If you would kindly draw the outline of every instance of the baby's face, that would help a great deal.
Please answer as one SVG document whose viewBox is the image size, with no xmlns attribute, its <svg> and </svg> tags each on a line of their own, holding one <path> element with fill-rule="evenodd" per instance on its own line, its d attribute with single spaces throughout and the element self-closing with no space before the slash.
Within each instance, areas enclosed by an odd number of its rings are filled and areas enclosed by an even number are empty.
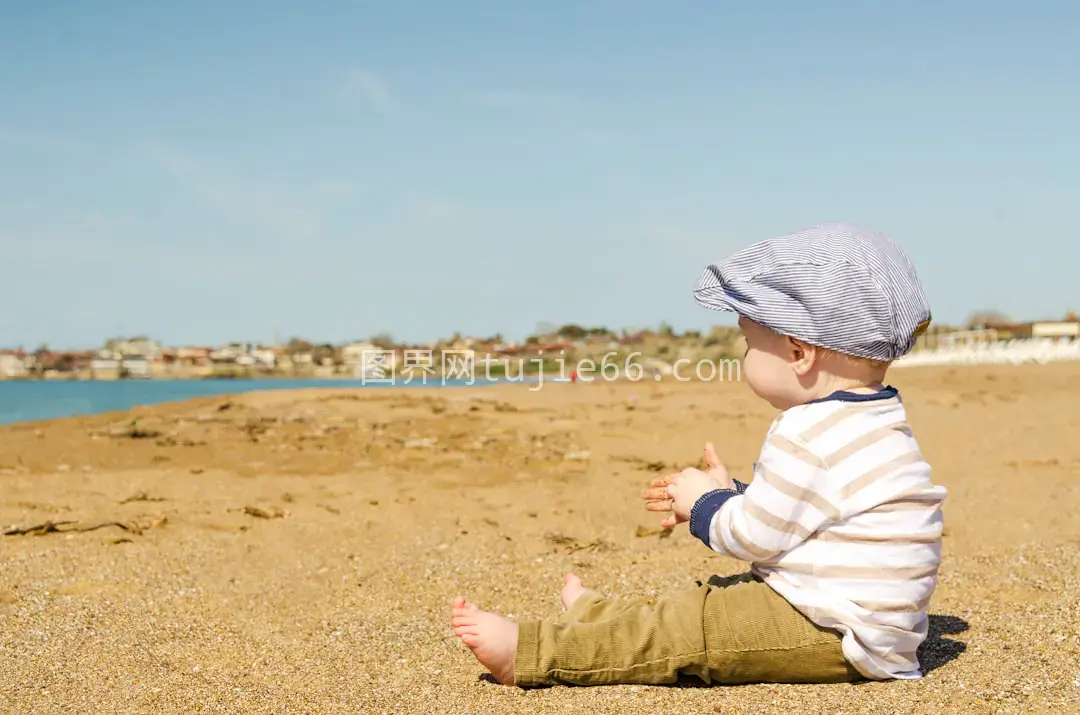
<svg viewBox="0 0 1080 715">
<path fill-rule="evenodd" d="M 779 410 L 784 410 L 802 402 L 805 390 L 792 366 L 797 358 L 794 347 L 789 339 L 745 317 L 740 317 L 739 326 L 746 340 L 747 347 L 743 360 L 742 373 L 753 392 Z"/>
</svg>

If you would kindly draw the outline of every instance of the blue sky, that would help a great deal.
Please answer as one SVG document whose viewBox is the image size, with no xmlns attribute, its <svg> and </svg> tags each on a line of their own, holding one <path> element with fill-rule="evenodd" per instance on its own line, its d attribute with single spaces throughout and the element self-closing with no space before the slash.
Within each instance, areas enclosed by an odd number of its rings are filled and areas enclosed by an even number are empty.
<svg viewBox="0 0 1080 715">
<path fill-rule="evenodd" d="M 912 255 L 939 322 L 960 322 L 974 309 L 995 308 L 1017 318 L 1057 317 L 1080 304 L 1080 3 L 1000 3 L 724 2 L 320 2 L 0 2 L 0 345 L 96 346 L 109 336 L 147 334 L 171 344 L 304 337 L 335 342 L 386 331 L 403 340 L 424 341 L 454 332 L 524 336 L 540 322 L 702 328 L 735 320 L 696 307 L 690 291 L 705 265 L 752 241 L 828 219 L 858 221 L 893 235 Z"/>
</svg>

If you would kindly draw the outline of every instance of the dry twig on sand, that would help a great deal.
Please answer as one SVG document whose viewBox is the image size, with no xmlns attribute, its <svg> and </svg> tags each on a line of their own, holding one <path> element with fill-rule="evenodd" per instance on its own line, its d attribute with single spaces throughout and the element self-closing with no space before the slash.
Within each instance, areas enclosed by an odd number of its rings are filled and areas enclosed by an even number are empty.
<svg viewBox="0 0 1080 715">
<path fill-rule="evenodd" d="M 280 509 L 276 507 L 271 507 L 267 509 L 253 506 L 245 506 L 243 512 L 248 515 L 259 518 L 267 519 L 280 518 L 284 517 L 284 512 Z"/>
<path fill-rule="evenodd" d="M 160 497 L 151 497 L 144 491 L 140 491 L 118 502 L 118 504 L 125 504 L 135 502 L 157 502 L 164 501 L 164 498 Z"/>
<path fill-rule="evenodd" d="M 54 533 L 65 533 L 74 532 L 83 533 L 109 527 L 115 527 L 132 534 L 141 535 L 145 529 L 160 527 L 165 524 L 167 519 L 164 517 L 150 521 L 145 527 L 135 522 L 122 522 L 112 521 L 81 527 L 73 526 L 62 528 L 79 523 L 75 521 L 62 521 L 56 522 L 50 521 L 24 528 L 13 528 L 4 532 L 4 536 L 39 536 Z"/>
</svg>

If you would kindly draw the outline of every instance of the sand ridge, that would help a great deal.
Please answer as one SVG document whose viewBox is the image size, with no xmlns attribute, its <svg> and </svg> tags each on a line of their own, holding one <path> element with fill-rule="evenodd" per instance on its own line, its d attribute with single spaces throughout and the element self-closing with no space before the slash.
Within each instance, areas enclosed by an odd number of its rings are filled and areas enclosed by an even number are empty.
<svg viewBox="0 0 1080 715">
<path fill-rule="evenodd" d="M 610 594 L 651 595 L 710 576 L 741 572 L 747 565 L 708 553 L 681 528 L 661 529 L 637 496 L 652 477 L 698 462 L 703 444 L 711 439 L 734 476 L 745 479 L 773 413 L 741 384 L 673 382 L 524 385 L 454 389 L 306 390 L 208 398 L 114 414 L 0 428 L 0 530 L 13 533 L 0 537 L 0 704 L 4 712 L 106 711 L 382 712 L 1059 712 L 1080 711 L 1080 519 L 1078 365 L 906 369 L 893 373 L 937 482 L 949 488 L 942 579 L 932 606 L 932 634 L 921 655 L 930 673 L 921 682 L 823 686 L 549 688 L 527 692 L 492 684 L 449 628 L 449 600 L 458 593 L 516 618 L 555 614 L 563 573 L 572 569 L 591 587 Z"/>
</svg>

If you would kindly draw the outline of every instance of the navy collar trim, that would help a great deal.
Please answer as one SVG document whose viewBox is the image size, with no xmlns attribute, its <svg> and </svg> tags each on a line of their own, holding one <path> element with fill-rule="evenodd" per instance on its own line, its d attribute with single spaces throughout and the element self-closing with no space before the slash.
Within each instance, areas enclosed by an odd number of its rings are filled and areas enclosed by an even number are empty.
<svg viewBox="0 0 1080 715">
<path fill-rule="evenodd" d="M 837 391 L 827 396 L 810 401 L 804 404 L 812 404 L 832 401 L 853 402 L 865 402 L 889 399 L 899 396 L 898 390 L 892 386 L 887 386 L 883 389 L 873 393 L 864 394 L 845 391 Z"/>
</svg>

